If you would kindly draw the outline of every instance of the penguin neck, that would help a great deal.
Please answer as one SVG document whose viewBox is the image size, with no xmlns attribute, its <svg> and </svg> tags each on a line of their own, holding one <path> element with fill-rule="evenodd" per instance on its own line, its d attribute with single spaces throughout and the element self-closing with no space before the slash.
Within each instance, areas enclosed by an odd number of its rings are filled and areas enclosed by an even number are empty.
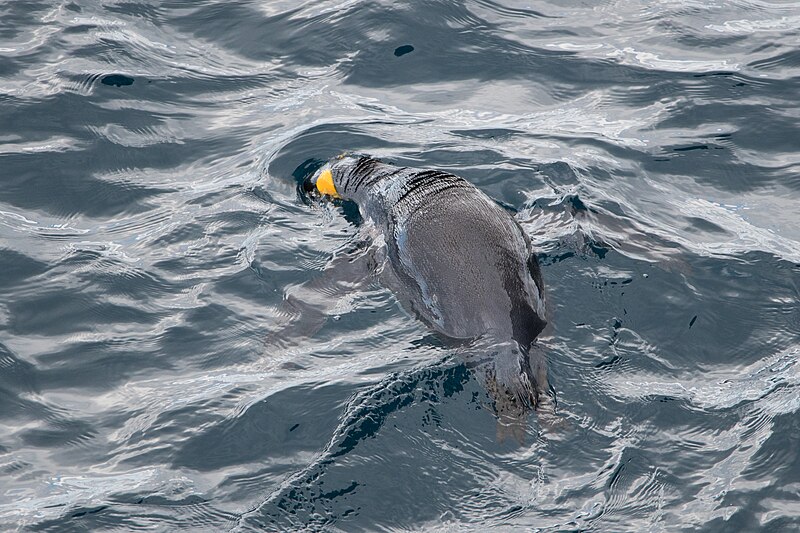
<svg viewBox="0 0 800 533">
<path fill-rule="evenodd" d="M 382 163 L 374 159 L 364 157 L 356 160 L 350 164 L 344 175 L 342 180 L 344 192 L 347 198 L 357 203 L 364 216 L 370 218 L 377 223 L 383 223 L 402 192 L 409 169 Z"/>
</svg>

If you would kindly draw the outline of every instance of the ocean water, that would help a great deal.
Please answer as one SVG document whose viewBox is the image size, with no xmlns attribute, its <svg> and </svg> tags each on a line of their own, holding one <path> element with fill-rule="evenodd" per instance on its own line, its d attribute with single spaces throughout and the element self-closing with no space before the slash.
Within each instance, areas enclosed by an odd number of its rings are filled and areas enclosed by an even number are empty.
<svg viewBox="0 0 800 533">
<path fill-rule="evenodd" d="M 797 531 L 800 527 L 800 8 L 798 2 L 659 0 L 653 2 L 288 0 L 13 1 L 0 4 L 0 529 L 7 531 Z M 465 177 L 515 214 L 536 245 L 552 310 L 553 335 L 542 340 L 562 422 L 554 431 L 533 413 L 523 443 L 498 440 L 490 401 L 479 379 L 440 338 L 401 308 L 391 292 L 355 266 L 332 271 L 333 261 L 357 246 L 365 226 L 352 205 L 337 206 L 303 199 L 297 184 L 323 161 L 345 150 L 368 153 L 394 163 L 447 170 Z"/>
</svg>

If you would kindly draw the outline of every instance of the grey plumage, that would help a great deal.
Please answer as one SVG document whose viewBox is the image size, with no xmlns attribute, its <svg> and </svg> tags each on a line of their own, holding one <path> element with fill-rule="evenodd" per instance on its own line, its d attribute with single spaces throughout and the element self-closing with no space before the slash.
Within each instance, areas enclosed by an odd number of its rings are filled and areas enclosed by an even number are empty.
<svg viewBox="0 0 800 533">
<path fill-rule="evenodd" d="M 357 202 L 363 216 L 380 229 L 387 246 L 389 271 L 387 281 L 403 304 L 442 334 L 456 339 L 489 338 L 495 354 L 491 378 L 499 385 L 494 400 L 511 401 L 523 407 L 535 405 L 541 386 L 531 370 L 527 355 L 531 344 L 546 325 L 544 291 L 540 269 L 527 236 L 513 217 L 478 189 L 462 178 L 445 172 L 392 166 L 369 157 L 346 156 L 333 160 L 311 178 L 312 185 L 329 169 L 338 196 Z"/>
</svg>

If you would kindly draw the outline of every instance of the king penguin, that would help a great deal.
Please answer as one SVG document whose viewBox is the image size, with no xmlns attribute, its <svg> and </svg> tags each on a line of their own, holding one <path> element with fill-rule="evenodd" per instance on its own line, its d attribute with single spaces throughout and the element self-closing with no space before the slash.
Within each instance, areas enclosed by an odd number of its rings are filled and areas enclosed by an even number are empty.
<svg viewBox="0 0 800 533">
<path fill-rule="evenodd" d="M 531 363 L 529 353 L 536 337 L 545 329 L 545 296 L 541 271 L 529 239 L 513 216 L 465 179 L 444 171 L 395 166 L 368 156 L 344 155 L 330 161 L 303 182 L 305 191 L 356 203 L 363 218 L 378 229 L 385 242 L 390 287 L 404 306 L 441 334 L 452 339 L 480 339 L 491 355 L 487 383 L 496 405 L 510 402 L 523 411 L 536 407 L 540 393 L 546 391 L 546 374 L 540 362 Z"/>
</svg>

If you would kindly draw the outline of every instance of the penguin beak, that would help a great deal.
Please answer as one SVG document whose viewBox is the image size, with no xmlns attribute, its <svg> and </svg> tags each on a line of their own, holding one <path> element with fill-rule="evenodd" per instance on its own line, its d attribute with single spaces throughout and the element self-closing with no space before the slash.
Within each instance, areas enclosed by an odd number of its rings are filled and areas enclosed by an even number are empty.
<svg viewBox="0 0 800 533">
<path fill-rule="evenodd" d="M 311 178 L 306 180 L 303 185 L 303 189 L 307 192 L 313 192 L 315 191 L 322 195 L 326 195 L 336 199 L 342 198 L 337 191 L 333 182 L 332 173 L 330 168 L 325 168 Z"/>
</svg>

